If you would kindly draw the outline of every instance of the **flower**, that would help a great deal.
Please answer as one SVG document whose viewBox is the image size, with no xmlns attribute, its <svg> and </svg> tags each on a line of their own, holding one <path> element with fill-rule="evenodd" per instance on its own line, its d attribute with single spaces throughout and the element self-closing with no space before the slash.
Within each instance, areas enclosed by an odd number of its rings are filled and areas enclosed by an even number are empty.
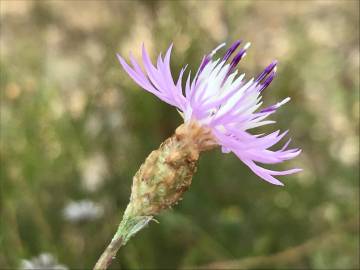
<svg viewBox="0 0 360 270">
<path fill-rule="evenodd" d="M 222 57 L 215 60 L 213 58 L 217 51 L 226 44 L 221 44 L 209 54 L 204 56 L 194 77 L 191 80 L 191 71 L 188 75 L 184 86 L 183 77 L 185 73 L 186 66 L 181 69 L 178 79 L 175 83 L 170 70 L 170 56 L 173 45 L 169 47 L 164 57 L 158 55 L 156 67 L 152 63 L 143 44 L 142 51 L 143 70 L 130 52 L 130 60 L 132 67 L 118 54 L 118 58 L 122 66 L 128 74 L 137 84 L 163 101 L 177 108 L 183 117 L 185 124 L 194 121 L 205 127 L 210 129 L 218 145 L 222 146 L 222 152 L 227 153 L 232 152 L 256 174 L 266 181 L 276 185 L 283 185 L 275 176 L 292 174 L 302 170 L 298 168 L 282 171 L 276 171 L 263 168 L 257 164 L 276 164 L 293 158 L 300 154 L 300 149 L 288 149 L 290 139 L 277 151 L 269 149 L 276 144 L 286 135 L 287 131 L 282 133 L 278 130 L 267 135 L 259 134 L 251 134 L 248 130 L 276 122 L 265 119 L 277 111 L 276 110 L 289 101 L 289 97 L 271 106 L 258 110 L 262 104 L 261 94 L 269 85 L 275 77 L 277 61 L 274 61 L 263 70 L 255 79 L 253 78 L 246 82 L 243 74 L 238 76 L 237 66 L 251 44 L 247 42 L 243 48 L 236 52 L 242 41 L 238 40 L 232 44 Z"/>
<path fill-rule="evenodd" d="M 59 270 L 64 270 L 69 269 L 65 266 L 60 264 L 59 265 L 56 259 L 51 254 L 47 253 L 42 253 L 37 257 L 33 258 L 30 260 L 22 260 L 21 262 L 20 269 L 45 269 L 50 270 L 48 269 Z"/>
<path fill-rule="evenodd" d="M 78 201 L 74 201 L 67 204 L 63 211 L 64 218 L 67 220 L 74 222 L 86 220 L 93 220 L 98 218 L 102 216 L 104 211 L 103 207 L 100 205 L 93 202 L 89 200 L 82 200 Z"/>
</svg>

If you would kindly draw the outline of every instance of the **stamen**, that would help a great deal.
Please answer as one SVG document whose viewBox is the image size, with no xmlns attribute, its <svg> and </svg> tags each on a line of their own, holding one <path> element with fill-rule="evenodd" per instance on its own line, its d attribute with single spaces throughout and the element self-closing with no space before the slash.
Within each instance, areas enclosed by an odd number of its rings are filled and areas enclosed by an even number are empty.
<svg viewBox="0 0 360 270">
<path fill-rule="evenodd" d="M 256 78 L 255 82 L 259 82 L 265 78 L 273 69 L 275 73 L 276 71 L 276 66 L 278 62 L 276 61 L 278 60 L 273 60 L 275 61 L 272 61 L 270 65 L 265 68 L 263 72 L 259 74 L 260 75 Z"/>
<path fill-rule="evenodd" d="M 246 52 L 246 50 L 250 47 L 251 43 L 249 42 L 245 44 L 245 45 L 238 53 L 233 59 L 230 65 L 230 67 L 227 76 L 233 72 L 237 65 L 244 56 L 245 58 Z"/>
<path fill-rule="evenodd" d="M 225 42 L 221 44 L 214 49 L 210 54 L 211 58 L 214 54 L 215 55 L 216 52 L 220 49 L 226 45 L 226 43 Z"/>
<path fill-rule="evenodd" d="M 276 74 L 276 69 L 274 69 L 274 70 L 264 81 L 262 85 L 261 83 L 261 89 L 260 87 L 259 92 L 261 92 L 267 88 L 270 84 L 274 78 Z"/>
<path fill-rule="evenodd" d="M 199 69 L 199 73 L 198 71 L 199 75 L 204 69 L 207 64 L 211 61 L 211 56 L 209 55 L 205 55 L 207 56 L 204 56 L 200 66 Z"/>
<path fill-rule="evenodd" d="M 241 43 L 242 42 L 241 40 L 237 40 L 237 41 L 232 44 L 232 45 L 225 54 L 222 60 L 222 61 L 226 62 L 238 47 Z"/>
<path fill-rule="evenodd" d="M 244 48 L 246 51 L 249 47 L 250 49 L 251 43 L 252 42 L 247 42 L 244 47 Z"/>
<path fill-rule="evenodd" d="M 271 112 L 275 111 L 277 109 L 291 100 L 291 99 L 292 98 L 288 97 L 279 102 L 274 105 L 272 105 L 260 111 L 260 113 L 264 113 Z"/>
<path fill-rule="evenodd" d="M 205 56 L 204 56 L 199 68 L 199 72 L 198 73 L 200 74 L 208 63 L 212 60 L 212 58 L 216 53 L 217 51 L 226 45 L 226 43 L 222 43 L 213 50 L 212 51 L 211 53 Z"/>
</svg>

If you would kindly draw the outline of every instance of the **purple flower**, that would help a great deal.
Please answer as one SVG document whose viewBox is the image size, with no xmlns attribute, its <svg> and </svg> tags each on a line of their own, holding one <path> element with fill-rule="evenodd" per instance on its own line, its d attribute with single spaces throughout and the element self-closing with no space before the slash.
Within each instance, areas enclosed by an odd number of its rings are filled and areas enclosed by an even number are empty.
<svg viewBox="0 0 360 270">
<path fill-rule="evenodd" d="M 276 171 L 265 169 L 257 163 L 268 164 L 280 163 L 295 157 L 302 151 L 298 149 L 287 149 L 290 141 L 286 142 L 278 151 L 268 149 L 276 144 L 286 135 L 287 131 L 280 134 L 279 130 L 269 134 L 251 134 L 248 130 L 261 126 L 275 123 L 275 121 L 266 120 L 266 118 L 291 99 L 288 97 L 279 102 L 264 109 L 258 110 L 262 104 L 261 94 L 269 85 L 275 76 L 277 61 L 273 61 L 262 73 L 246 82 L 243 74 L 239 76 L 236 67 L 239 62 L 245 55 L 251 43 L 248 43 L 236 53 L 241 41 L 236 41 L 227 51 L 222 58 L 212 59 L 217 51 L 226 44 L 222 44 L 204 57 L 193 79 L 190 71 L 183 86 L 183 78 L 186 66 L 181 69 L 178 80 L 174 82 L 170 68 L 170 57 L 172 45 L 168 49 L 164 57 L 159 55 L 155 67 L 151 61 L 143 45 L 142 50 L 142 59 L 144 71 L 130 53 L 131 68 L 120 55 L 117 55 L 122 66 L 132 79 L 141 87 L 157 96 L 161 100 L 176 107 L 181 113 L 185 122 L 195 121 L 211 129 L 213 135 L 224 153 L 232 152 L 241 160 L 256 174 L 265 180 L 276 185 L 283 185 L 275 176 L 292 174 L 302 170 L 297 168 L 284 171 Z"/>
</svg>

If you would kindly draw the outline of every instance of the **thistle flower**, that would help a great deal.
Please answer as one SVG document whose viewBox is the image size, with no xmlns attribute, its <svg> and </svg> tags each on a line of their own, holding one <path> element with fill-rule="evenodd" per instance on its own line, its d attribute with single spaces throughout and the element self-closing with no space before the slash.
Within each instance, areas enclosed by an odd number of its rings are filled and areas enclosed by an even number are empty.
<svg viewBox="0 0 360 270">
<path fill-rule="evenodd" d="M 301 170 L 297 168 L 284 171 L 275 171 L 263 168 L 257 163 L 268 164 L 280 163 L 295 157 L 300 153 L 300 149 L 287 149 L 290 140 L 278 150 L 269 150 L 287 134 L 276 131 L 267 135 L 249 133 L 250 129 L 269 124 L 274 123 L 266 118 L 291 99 L 286 98 L 275 104 L 258 111 L 261 104 L 261 94 L 269 85 L 275 76 L 277 62 L 273 61 L 267 68 L 254 79 L 245 82 L 244 74 L 237 76 L 237 66 L 239 62 L 245 55 L 250 43 L 235 53 L 241 42 L 237 40 L 220 59 L 213 60 L 214 54 L 226 44 L 222 44 L 203 58 L 193 79 L 189 73 L 184 86 L 183 79 L 186 67 L 182 68 L 178 78 L 175 83 L 170 70 L 171 44 L 164 57 L 158 56 L 156 67 L 152 63 L 143 45 L 142 51 L 143 69 L 130 53 L 130 59 L 132 67 L 118 54 L 118 59 L 125 70 L 137 84 L 163 101 L 177 108 L 185 121 L 177 128 L 174 135 L 163 142 L 158 149 L 151 153 L 134 176 L 129 204 L 126 209 L 123 218 L 113 239 L 96 264 L 94 269 L 106 269 L 119 248 L 127 242 L 131 237 L 145 226 L 154 216 L 178 203 L 182 198 L 183 193 L 190 187 L 193 175 L 196 170 L 197 161 L 201 152 L 220 146 L 224 153 L 232 152 L 255 173 L 263 179 L 275 185 L 283 184 L 273 176 L 292 174 Z"/>
<path fill-rule="evenodd" d="M 297 168 L 283 171 L 276 171 L 263 168 L 257 163 L 268 164 L 280 163 L 295 157 L 302 151 L 298 149 L 287 149 L 291 140 L 278 150 L 269 150 L 275 145 L 287 134 L 287 130 L 281 134 L 279 130 L 266 135 L 249 133 L 249 130 L 257 127 L 275 123 L 275 121 L 265 119 L 290 100 L 289 96 L 279 102 L 264 109 L 258 110 L 262 104 L 262 92 L 270 85 L 276 74 L 277 61 L 273 61 L 255 79 L 253 78 L 246 82 L 244 73 L 238 76 L 237 65 L 245 56 L 250 43 L 246 43 L 243 48 L 236 52 L 242 41 L 238 40 L 230 46 L 223 56 L 215 60 L 213 58 L 219 49 L 223 47 L 224 43 L 220 45 L 209 54 L 204 56 L 192 81 L 190 71 L 183 86 L 183 78 L 186 67 L 182 68 L 178 79 L 175 84 L 170 68 L 170 57 L 172 45 L 168 49 L 164 58 L 159 54 L 156 67 L 152 64 L 144 46 L 142 52 L 143 71 L 140 66 L 130 53 L 130 60 L 133 67 L 129 66 L 121 56 L 117 55 L 121 64 L 130 77 L 140 86 L 163 101 L 177 108 L 183 116 L 185 124 L 193 122 L 211 131 L 213 141 L 221 147 L 223 153 L 232 152 L 256 174 L 266 181 L 276 185 L 284 185 L 273 176 L 292 174 L 301 170 Z"/>
</svg>

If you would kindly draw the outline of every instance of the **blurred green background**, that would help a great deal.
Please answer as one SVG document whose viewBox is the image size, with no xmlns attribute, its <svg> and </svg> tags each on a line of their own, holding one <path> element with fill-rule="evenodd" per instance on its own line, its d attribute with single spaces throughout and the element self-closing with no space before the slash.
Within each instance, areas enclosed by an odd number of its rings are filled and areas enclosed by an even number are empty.
<svg viewBox="0 0 360 270">
<path fill-rule="evenodd" d="M 1 193 L 0 268 L 19 268 L 23 261 L 48 252 L 60 263 L 71 269 L 91 268 L 113 235 L 128 201 L 132 177 L 147 155 L 169 136 L 182 121 L 176 110 L 139 88 L 123 71 L 115 56 L 116 51 L 127 57 L 130 50 L 139 57 L 143 41 L 154 59 L 174 41 L 172 68 L 175 75 L 187 62 L 192 70 L 196 70 L 202 56 L 224 41 L 230 43 L 239 38 L 252 42 L 252 46 L 239 68 L 250 78 L 259 73 L 273 59 L 279 59 L 278 76 L 265 94 L 265 106 L 288 96 L 293 100 L 272 117 L 278 123 L 272 128 L 289 129 L 294 145 L 304 149 L 299 158 L 276 167 L 282 169 L 297 165 L 305 170 L 299 174 L 282 178 L 286 187 L 273 186 L 261 180 L 232 154 L 224 155 L 218 150 L 203 154 L 191 187 L 180 204 L 158 217 L 159 224 L 152 223 L 122 248 L 111 268 L 136 269 L 226 268 L 245 269 L 353 269 L 359 268 L 359 137 L 359 1 L 39 1 L 11 1 L 1 0 L 1 149 Z M 81 218 L 81 209 L 69 210 L 69 205 L 83 200 L 92 201 Z"/>
</svg>

